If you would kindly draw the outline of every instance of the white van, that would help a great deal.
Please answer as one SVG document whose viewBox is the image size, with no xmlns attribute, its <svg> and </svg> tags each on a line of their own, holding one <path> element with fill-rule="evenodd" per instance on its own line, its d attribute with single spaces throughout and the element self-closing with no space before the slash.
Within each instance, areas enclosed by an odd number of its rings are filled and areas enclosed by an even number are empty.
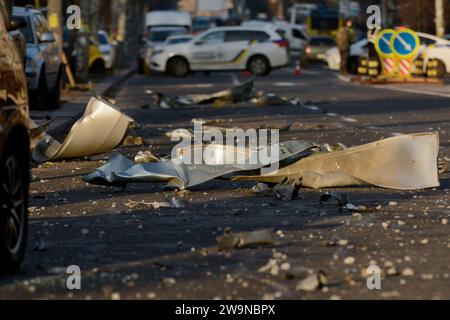
<svg viewBox="0 0 450 320">
<path fill-rule="evenodd" d="M 147 13 L 146 18 L 146 24 L 147 32 L 151 32 L 151 29 L 155 27 L 184 27 L 188 32 L 192 31 L 192 25 L 193 27 L 192 19 L 191 15 L 187 12 L 175 11 L 152 11 Z"/>
</svg>

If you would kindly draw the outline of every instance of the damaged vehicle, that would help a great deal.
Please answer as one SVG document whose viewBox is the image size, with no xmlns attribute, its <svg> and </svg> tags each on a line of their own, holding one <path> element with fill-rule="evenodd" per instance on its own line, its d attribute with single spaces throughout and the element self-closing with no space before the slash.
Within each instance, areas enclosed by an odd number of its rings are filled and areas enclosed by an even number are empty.
<svg viewBox="0 0 450 320">
<path fill-rule="evenodd" d="M 23 71 L 23 64 L 14 42 L 9 36 L 8 32 L 24 27 L 23 22 L 10 17 L 5 3 L 0 1 L 0 104 L 0 245 L 0 273 L 14 273 L 18 271 L 25 254 L 27 238 L 28 200 L 30 174 L 28 120 L 28 108 L 26 80 Z"/>
</svg>

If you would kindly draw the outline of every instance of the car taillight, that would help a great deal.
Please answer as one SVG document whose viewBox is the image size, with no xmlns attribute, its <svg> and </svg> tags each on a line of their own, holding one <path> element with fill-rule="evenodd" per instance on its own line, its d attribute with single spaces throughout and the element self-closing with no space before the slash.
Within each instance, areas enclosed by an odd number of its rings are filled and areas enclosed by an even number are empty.
<svg viewBox="0 0 450 320">
<path fill-rule="evenodd" d="M 278 46 L 282 48 L 286 48 L 290 46 L 289 45 L 288 41 L 284 40 L 276 40 L 272 42 L 278 45 Z"/>
</svg>

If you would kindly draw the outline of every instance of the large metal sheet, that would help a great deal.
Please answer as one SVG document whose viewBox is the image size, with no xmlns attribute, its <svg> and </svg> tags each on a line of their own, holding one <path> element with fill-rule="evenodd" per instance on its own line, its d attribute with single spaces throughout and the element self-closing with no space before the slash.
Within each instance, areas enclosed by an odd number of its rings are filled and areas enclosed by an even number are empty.
<svg viewBox="0 0 450 320">
<path fill-rule="evenodd" d="M 302 159 L 291 165 L 268 174 L 257 176 L 242 176 L 233 178 L 237 180 L 247 180 L 271 183 L 280 183 L 286 178 L 295 179 L 298 185 L 314 188 L 336 187 L 368 184 L 387 188 L 409 190 L 438 187 L 439 183 L 437 160 L 439 148 L 438 133 L 419 133 L 399 136 L 335 152 L 325 153 L 321 152 Z"/>
</svg>

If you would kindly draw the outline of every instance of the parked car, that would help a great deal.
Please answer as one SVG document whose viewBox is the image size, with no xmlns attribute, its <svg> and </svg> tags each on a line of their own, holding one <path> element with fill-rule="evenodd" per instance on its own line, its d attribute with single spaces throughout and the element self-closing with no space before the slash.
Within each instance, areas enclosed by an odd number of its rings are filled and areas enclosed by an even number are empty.
<svg viewBox="0 0 450 320">
<path fill-rule="evenodd" d="M 305 48 L 305 53 L 302 59 L 308 63 L 313 61 L 320 62 L 326 62 L 326 54 L 328 50 L 336 46 L 335 38 L 328 36 L 315 36 L 310 38 Z"/>
<path fill-rule="evenodd" d="M 105 68 L 109 70 L 113 69 L 114 64 L 116 56 L 116 48 L 113 42 L 111 42 L 108 35 L 106 31 L 102 30 L 98 30 L 98 40 L 100 52 L 103 59 Z"/>
<path fill-rule="evenodd" d="M 167 72 L 175 76 L 180 77 L 188 75 L 190 71 L 248 70 L 257 76 L 269 74 L 272 69 L 286 66 L 289 62 L 288 43 L 274 28 L 240 27 L 218 27 L 210 30 L 195 37 L 192 41 L 182 44 L 167 46 L 153 52 L 150 62 L 150 68 L 156 71 Z"/>
<path fill-rule="evenodd" d="M 145 42 L 145 46 L 142 50 L 140 61 L 143 65 L 139 67 L 139 70 L 145 73 L 145 68 L 149 65 L 152 54 L 156 47 L 160 46 L 164 44 L 168 37 L 176 35 L 186 35 L 187 31 L 185 27 L 152 27 L 150 33 Z"/>
<path fill-rule="evenodd" d="M 350 50 L 348 65 L 351 73 L 355 72 L 357 66 L 358 58 L 367 56 L 368 48 L 368 39 L 363 39 L 351 45 Z M 325 59 L 328 65 L 329 69 L 334 70 L 340 70 L 340 62 L 341 60 L 340 53 L 337 47 L 335 47 L 328 50 L 325 55 Z"/>
<path fill-rule="evenodd" d="M 425 57 L 425 67 L 427 61 L 433 59 L 437 60 L 438 64 L 438 77 L 443 77 L 446 73 L 450 73 L 450 41 L 433 35 L 418 32 L 417 34 L 421 42 L 421 48 L 419 52 L 421 54 Z"/>
<path fill-rule="evenodd" d="M 27 26 L 20 29 L 25 38 L 27 47 L 26 52 L 26 64 L 25 68 L 26 72 L 31 108 L 40 109 L 48 108 L 51 109 L 57 109 L 60 105 L 60 94 L 63 71 L 63 67 L 61 59 L 61 53 L 56 43 L 54 34 L 50 32 L 47 22 L 41 11 L 28 7 L 13 7 L 13 16 L 16 18 L 21 18 L 26 20 Z"/>
<path fill-rule="evenodd" d="M 194 34 L 198 34 L 206 31 L 212 28 L 223 25 L 223 22 L 220 17 L 197 17 L 193 19 L 193 30 Z"/>
<path fill-rule="evenodd" d="M 13 41 L 7 33 L 25 26 L 10 16 L 4 1 L 0 1 L 0 125 L 0 251 L 0 274 L 13 273 L 18 271 L 25 254 L 27 237 L 28 202 L 29 174 L 30 166 L 28 122 L 28 112 L 27 85 L 23 68 L 23 62 Z"/>
</svg>

